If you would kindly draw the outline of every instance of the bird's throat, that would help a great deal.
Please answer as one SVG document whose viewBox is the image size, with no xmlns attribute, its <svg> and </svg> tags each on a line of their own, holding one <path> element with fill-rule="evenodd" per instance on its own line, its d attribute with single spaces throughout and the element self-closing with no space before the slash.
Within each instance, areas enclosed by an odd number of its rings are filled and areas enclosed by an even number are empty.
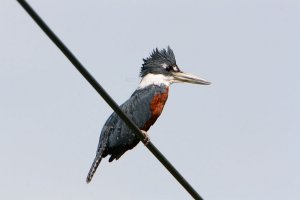
<svg viewBox="0 0 300 200">
<path fill-rule="evenodd" d="M 170 77 L 160 74 L 147 74 L 147 75 L 143 77 L 138 87 L 138 89 L 142 89 L 148 86 L 153 85 L 161 86 L 162 85 L 166 87 L 169 87 L 171 83 L 170 78 Z"/>
</svg>

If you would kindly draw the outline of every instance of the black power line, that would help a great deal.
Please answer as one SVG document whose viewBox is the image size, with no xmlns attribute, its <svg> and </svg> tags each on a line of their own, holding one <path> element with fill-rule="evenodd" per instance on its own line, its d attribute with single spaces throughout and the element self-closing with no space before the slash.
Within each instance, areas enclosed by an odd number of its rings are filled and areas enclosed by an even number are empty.
<svg viewBox="0 0 300 200">
<path fill-rule="evenodd" d="M 102 97 L 119 116 L 133 131 L 141 140 L 145 139 L 143 133 L 139 129 L 126 115 L 119 107 L 117 104 L 108 94 L 102 87 L 84 67 L 79 61 L 72 53 L 54 33 L 45 23 L 31 7 L 25 0 L 17 0 L 20 4 L 27 12 L 45 33 L 56 45 L 69 60 L 93 87 Z M 176 169 L 164 156 L 153 144 L 149 141 L 146 146 L 153 154 L 167 169 L 175 178 L 190 194 L 193 198 L 199 200 L 203 200 L 201 196 L 197 192 L 185 179 Z"/>
</svg>

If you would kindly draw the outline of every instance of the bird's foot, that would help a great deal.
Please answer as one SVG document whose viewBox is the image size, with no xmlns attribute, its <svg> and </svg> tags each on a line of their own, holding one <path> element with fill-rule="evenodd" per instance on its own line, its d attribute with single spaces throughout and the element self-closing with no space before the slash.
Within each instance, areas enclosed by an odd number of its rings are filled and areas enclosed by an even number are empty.
<svg viewBox="0 0 300 200">
<path fill-rule="evenodd" d="M 149 143 L 150 141 L 149 135 L 146 131 L 142 130 L 141 129 L 142 135 L 143 133 L 144 139 L 142 141 L 146 147 Z"/>
</svg>

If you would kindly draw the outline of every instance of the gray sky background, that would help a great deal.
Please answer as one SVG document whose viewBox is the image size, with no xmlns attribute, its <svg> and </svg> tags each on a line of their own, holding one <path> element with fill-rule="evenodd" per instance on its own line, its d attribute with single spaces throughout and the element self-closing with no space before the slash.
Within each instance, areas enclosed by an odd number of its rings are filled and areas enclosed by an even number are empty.
<svg viewBox="0 0 300 200">
<path fill-rule="evenodd" d="M 152 141 L 206 200 L 299 199 L 300 195 L 300 102 L 300 2 L 296 0 L 255 0 L 251 1 L 229 0 L 198 1 L 194 0 L 180 1 L 140 1 L 136 0 L 126 1 L 63 1 L 55 0 L 47 1 L 29 0 L 32 6 L 119 104 L 125 101 L 137 87 L 142 58 L 147 57 L 153 48 L 171 46 L 181 69 L 207 79 L 214 84 L 207 86 L 177 84 L 171 86 L 168 102 L 162 115 L 150 132 Z M 15 1 L 1 0 L 0 9 L 0 158 L 0 199 L 41 199 L 45 200 L 114 199 L 192 199 L 185 191 L 141 143 L 133 150 L 126 153 L 119 161 L 111 163 L 103 160 L 91 184 L 87 185 L 85 179 L 95 154 L 101 128 L 112 111 L 93 89 Z"/>
</svg>

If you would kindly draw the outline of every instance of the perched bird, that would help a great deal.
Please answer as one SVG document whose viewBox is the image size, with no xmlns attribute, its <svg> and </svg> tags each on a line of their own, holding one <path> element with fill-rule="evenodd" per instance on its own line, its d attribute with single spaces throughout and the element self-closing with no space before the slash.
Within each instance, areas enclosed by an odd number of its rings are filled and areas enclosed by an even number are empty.
<svg viewBox="0 0 300 200">
<path fill-rule="evenodd" d="M 126 114 L 140 129 L 144 134 L 152 126 L 160 115 L 163 109 L 168 96 L 169 86 L 173 83 L 188 83 L 208 85 L 211 82 L 199 78 L 191 74 L 185 73 L 180 70 L 176 63 L 175 56 L 171 48 L 169 47 L 166 49 L 158 50 L 157 48 L 153 50 L 149 58 L 143 59 L 144 62 L 141 68 L 140 75 L 142 78 L 136 90 L 127 101 L 120 106 L 121 110 L 125 112 Z M 95 159 L 91 167 L 86 180 L 89 184 L 102 158 L 103 158 L 110 154 L 109 163 L 115 159 L 118 160 L 126 151 L 132 149 L 138 144 L 140 140 L 120 118 L 114 111 L 106 122 L 101 132 L 101 133 Z"/>
</svg>

